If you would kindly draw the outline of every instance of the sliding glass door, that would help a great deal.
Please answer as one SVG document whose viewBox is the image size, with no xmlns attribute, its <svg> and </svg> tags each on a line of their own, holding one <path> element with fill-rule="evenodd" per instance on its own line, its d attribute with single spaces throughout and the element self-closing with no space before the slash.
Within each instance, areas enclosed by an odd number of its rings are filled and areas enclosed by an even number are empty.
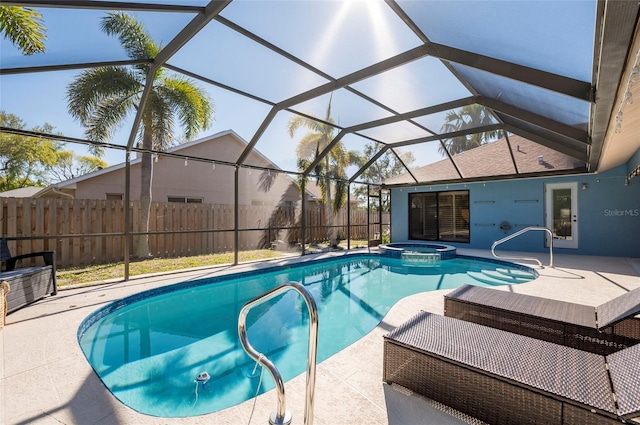
<svg viewBox="0 0 640 425">
<path fill-rule="evenodd" d="M 469 242 L 469 191 L 449 191 L 443 192 L 413 193 L 409 195 L 409 238 L 416 240 L 445 241 L 456 242 Z"/>
</svg>

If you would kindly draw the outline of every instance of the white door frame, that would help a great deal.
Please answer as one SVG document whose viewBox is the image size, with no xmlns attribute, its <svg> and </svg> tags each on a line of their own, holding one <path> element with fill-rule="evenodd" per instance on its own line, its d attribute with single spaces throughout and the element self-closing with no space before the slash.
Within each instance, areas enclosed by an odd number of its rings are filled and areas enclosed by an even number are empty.
<svg viewBox="0 0 640 425">
<path fill-rule="evenodd" d="M 565 182 L 563 183 L 545 183 L 545 226 L 551 230 L 554 236 L 553 246 L 557 248 L 561 248 L 578 249 L 578 182 Z M 557 216 L 554 224 L 554 217 L 553 192 L 560 189 L 570 189 L 570 208 L 561 218 L 557 218 Z M 567 233 L 567 226 L 571 230 Z M 548 247 L 548 233 L 546 237 Z M 560 224 L 557 220 L 561 220 Z"/>
</svg>

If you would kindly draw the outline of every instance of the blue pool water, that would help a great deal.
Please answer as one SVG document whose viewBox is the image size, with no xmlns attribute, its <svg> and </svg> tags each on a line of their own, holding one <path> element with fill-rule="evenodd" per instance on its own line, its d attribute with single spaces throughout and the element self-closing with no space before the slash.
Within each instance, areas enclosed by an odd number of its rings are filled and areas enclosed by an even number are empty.
<svg viewBox="0 0 640 425">
<path fill-rule="evenodd" d="M 372 255 L 351 255 L 337 260 L 327 260 L 227 277 L 186 282 L 138 294 L 105 306 L 85 319 L 78 332 L 79 343 L 86 357 L 103 382 L 120 401 L 139 412 L 160 417 L 185 417 L 214 412 L 235 405 L 253 397 L 258 387 L 260 370 L 255 371 L 255 364 L 244 352 L 237 336 L 237 321 L 240 310 L 245 303 L 286 282 L 301 282 L 317 301 L 319 316 L 318 362 L 342 350 L 375 328 L 392 306 L 403 297 L 420 292 L 454 288 L 464 283 L 483 285 L 473 275 L 518 276 L 515 283 L 536 278 L 536 273 L 529 269 L 498 261 L 479 261 L 466 256 L 444 261 L 437 267 L 408 266 L 400 260 Z M 248 337 L 252 345 L 275 363 L 286 382 L 306 369 L 308 338 L 308 316 L 304 302 L 296 292 L 291 291 L 252 309 L 247 318 Z M 260 393 L 274 388 L 270 375 L 265 371 Z M 205 370 L 211 378 L 203 387 L 195 379 Z"/>
</svg>

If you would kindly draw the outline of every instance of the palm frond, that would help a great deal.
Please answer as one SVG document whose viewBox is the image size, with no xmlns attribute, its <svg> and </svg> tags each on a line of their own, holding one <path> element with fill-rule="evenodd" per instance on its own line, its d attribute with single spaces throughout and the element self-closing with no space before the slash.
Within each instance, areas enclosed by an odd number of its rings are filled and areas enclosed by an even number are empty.
<svg viewBox="0 0 640 425">
<path fill-rule="evenodd" d="M 361 167 L 366 163 L 368 159 L 367 158 L 362 156 L 358 151 L 352 150 L 348 152 L 348 160 L 349 164 L 353 164 L 357 166 L 357 167 Z"/>
<path fill-rule="evenodd" d="M 149 130 L 152 137 L 152 148 L 163 151 L 171 147 L 174 137 L 174 114 L 172 108 L 171 102 L 160 94 L 154 89 L 147 102 L 145 112 L 145 123 L 150 126 Z"/>
<path fill-rule="evenodd" d="M 327 203 L 329 193 L 328 192 L 330 185 L 327 181 L 327 178 L 322 177 L 318 176 L 317 180 L 317 184 L 320 190 L 323 203 Z"/>
<path fill-rule="evenodd" d="M 451 123 L 446 123 L 441 126 L 441 134 L 445 134 L 457 131 L 461 129 L 459 124 Z"/>
<path fill-rule="evenodd" d="M 348 187 L 348 183 L 343 180 L 336 180 L 334 185 L 335 187 L 335 195 L 333 201 L 332 207 L 335 214 L 343 207 L 346 202 Z"/>
<path fill-rule="evenodd" d="M 351 161 L 351 157 L 345 146 L 342 142 L 337 142 L 331 150 L 329 154 L 334 166 L 337 170 L 343 170 L 350 165 Z"/>
<path fill-rule="evenodd" d="M 309 181 L 308 177 L 302 174 L 298 174 L 296 178 L 296 182 L 299 189 L 302 191 L 303 185 L 307 187 Z M 306 169 L 306 168 L 309 164 L 307 163 L 303 160 L 298 159 L 297 162 L 297 166 L 299 170 L 301 170 Z M 305 196 L 304 193 L 303 196 Z"/>
<path fill-rule="evenodd" d="M 331 92 L 329 101 L 327 107 L 326 113 L 325 116 L 325 120 L 329 122 L 333 122 L 333 120 L 331 114 L 331 108 L 332 102 L 333 92 Z"/>
<path fill-rule="evenodd" d="M 302 159 L 309 161 L 309 164 L 314 161 L 317 155 L 318 151 L 318 147 L 320 139 L 320 135 L 316 133 L 307 133 L 298 143 L 296 147 L 296 154 L 297 158 Z"/>
<path fill-rule="evenodd" d="M 174 77 L 163 79 L 157 86 L 158 97 L 165 99 L 179 119 L 187 140 L 191 140 L 200 131 L 209 127 L 213 117 L 214 109 L 211 101 L 208 95 L 204 89 L 198 86 L 191 79 Z"/>
<path fill-rule="evenodd" d="M 101 19 L 101 30 L 108 35 L 112 35 L 117 37 L 128 56 L 132 59 L 154 59 L 159 50 L 159 46 L 155 43 L 146 29 L 142 24 L 133 17 L 123 12 L 111 12 Z M 138 67 L 146 73 L 150 65 L 142 65 Z"/>
<path fill-rule="evenodd" d="M 287 126 L 287 129 L 290 137 L 293 138 L 298 129 L 299 129 L 306 126 L 306 118 L 303 117 L 298 115 L 293 115 L 290 119 Z"/>
<path fill-rule="evenodd" d="M 86 120 L 85 125 L 86 127 L 85 134 L 88 139 L 101 142 L 110 140 L 114 133 L 119 128 L 127 114 L 135 108 L 135 102 L 133 98 L 116 95 L 108 97 L 103 97 L 94 109 L 92 114 Z M 103 149 L 93 145 L 90 149 L 93 155 L 99 156 L 103 153 Z"/>
<path fill-rule="evenodd" d="M 42 22 L 42 15 L 37 11 L 30 8 L 14 6 L 0 6 L 0 32 L 4 34 L 4 37 L 20 49 L 24 55 L 30 55 L 43 52 L 45 49 L 44 42 L 47 38 L 45 34 L 46 28 Z"/>
<path fill-rule="evenodd" d="M 297 115 L 293 115 L 290 119 L 287 126 L 290 137 L 294 137 L 296 131 L 302 128 L 307 128 L 308 130 L 322 134 L 328 131 L 332 133 L 334 131 L 333 127 L 327 125 L 321 122 L 303 116 Z"/>
<path fill-rule="evenodd" d="M 448 133 L 462 130 L 471 129 L 494 124 L 493 116 L 482 105 L 476 104 L 472 104 L 463 107 L 455 111 L 449 111 L 446 115 L 445 122 L 440 128 L 441 133 Z M 481 145 L 497 138 L 499 134 L 499 131 L 480 132 L 448 139 L 444 142 L 448 151 L 453 155 L 457 154 Z M 445 149 L 441 145 L 438 149 L 440 153 L 445 154 Z"/>
<path fill-rule="evenodd" d="M 84 71 L 79 75 L 68 85 L 67 90 L 68 111 L 75 118 L 85 125 L 87 121 L 96 111 L 102 100 L 114 96 L 137 99 L 141 93 L 143 85 L 137 78 L 136 74 L 129 69 L 121 67 L 113 67 L 109 66 L 90 69 Z"/>
</svg>

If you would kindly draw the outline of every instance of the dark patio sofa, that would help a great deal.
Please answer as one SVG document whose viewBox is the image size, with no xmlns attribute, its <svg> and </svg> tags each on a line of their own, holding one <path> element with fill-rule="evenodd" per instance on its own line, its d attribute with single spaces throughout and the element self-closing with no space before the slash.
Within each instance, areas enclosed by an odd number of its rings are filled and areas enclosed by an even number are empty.
<svg viewBox="0 0 640 425">
<path fill-rule="evenodd" d="M 445 315 L 488 326 L 599 354 L 607 355 L 627 347 L 640 343 L 640 319 L 633 317 L 640 312 L 640 287 L 596 307 L 555 300 L 494 289 L 469 285 L 464 285 L 445 295 Z"/>
<path fill-rule="evenodd" d="M 399 385 L 489 424 L 544 424 L 601 425 L 622 423 L 640 415 L 640 345 L 636 345 L 605 356 L 449 317 L 421 312 L 384 337 L 384 365 L 383 378 L 386 383 Z"/>
<path fill-rule="evenodd" d="M 29 253 L 13 257 L 10 253 L 7 243 L 5 239 L 0 239 L 0 262 L 6 262 L 6 269 L 0 272 L 0 282 L 6 281 L 10 285 L 10 290 L 6 297 L 7 307 L 7 314 L 17 310 L 42 298 L 48 294 L 57 295 L 55 251 L 46 251 Z M 41 257 L 42 265 L 23 267 L 19 267 L 24 260 Z"/>
</svg>

